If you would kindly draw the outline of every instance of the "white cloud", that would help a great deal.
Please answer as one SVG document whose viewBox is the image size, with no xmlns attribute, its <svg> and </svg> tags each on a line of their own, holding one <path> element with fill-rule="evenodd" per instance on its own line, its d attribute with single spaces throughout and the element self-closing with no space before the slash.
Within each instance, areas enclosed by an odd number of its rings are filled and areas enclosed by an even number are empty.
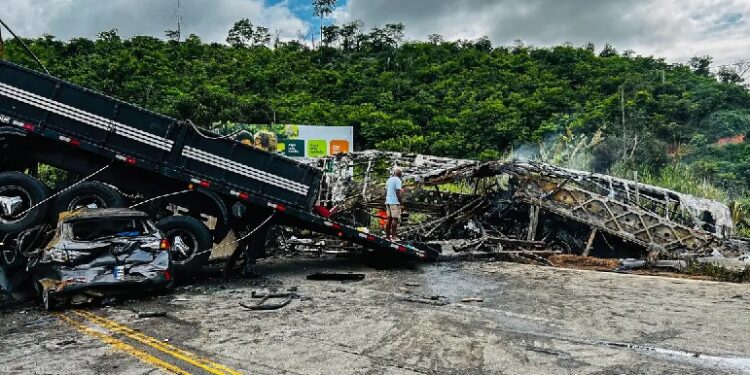
<svg viewBox="0 0 750 375">
<path fill-rule="evenodd" d="M 331 17 L 338 23 L 361 18 L 369 27 L 392 22 L 404 22 L 408 39 L 425 39 L 430 33 L 439 33 L 449 40 L 478 38 L 486 35 L 496 44 L 512 44 L 516 38 L 537 46 L 546 46 L 568 42 L 579 46 L 591 41 L 599 48 L 609 42 L 619 50 L 634 49 L 638 54 L 665 57 L 670 61 L 683 62 L 696 55 L 713 55 L 717 64 L 733 62 L 741 58 L 750 59 L 750 0 L 348 0 Z M 175 28 L 175 6 L 178 0 L 0 0 L 0 16 L 20 34 L 26 36 L 37 36 L 48 33 L 65 40 L 75 36 L 92 37 L 102 30 L 117 28 L 122 36 L 143 35 L 164 36 L 164 30 Z M 281 31 L 283 39 L 296 37 L 298 31 L 306 32 L 312 25 L 294 13 L 309 8 L 308 0 L 287 0 L 271 5 L 268 0 L 182 0 L 183 35 L 193 33 L 208 41 L 223 41 L 230 26 L 240 18 L 249 18 L 253 23 Z"/>
<path fill-rule="evenodd" d="M 164 37 L 164 30 L 176 28 L 176 0 L 0 0 L 1 17 L 19 34 L 30 37 L 37 36 L 47 33 L 64 40 L 74 37 L 93 37 L 100 31 L 117 28 L 122 36 L 143 35 Z M 234 22 L 242 18 L 248 18 L 255 24 L 281 31 L 281 36 L 295 37 L 298 30 L 305 31 L 310 27 L 306 22 L 293 14 L 286 1 L 271 6 L 262 0 L 182 0 L 182 35 L 195 34 L 207 41 L 224 41 L 227 32 Z"/>
<path fill-rule="evenodd" d="M 643 55 L 655 55 L 673 61 L 687 61 L 691 56 L 708 54 L 715 57 L 717 63 L 732 62 L 740 58 L 750 58 L 750 2 L 746 0 L 621 0 L 614 1 L 593 0 L 351 0 L 334 14 L 334 19 L 340 23 L 360 18 L 369 26 L 401 21 L 406 25 L 407 37 L 414 39 L 423 39 L 431 33 L 438 33 L 449 39 L 488 37 L 496 44 L 509 44 L 518 38 L 529 44 L 544 46 L 569 42 L 579 46 L 592 41 L 600 48 L 606 43 L 610 43 L 620 50 L 632 49 Z"/>
</svg>

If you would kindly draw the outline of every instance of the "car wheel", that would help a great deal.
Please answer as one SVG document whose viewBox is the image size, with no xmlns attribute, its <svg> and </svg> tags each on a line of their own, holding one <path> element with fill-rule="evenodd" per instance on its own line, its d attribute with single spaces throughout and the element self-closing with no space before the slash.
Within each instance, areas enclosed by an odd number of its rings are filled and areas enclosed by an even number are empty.
<svg viewBox="0 0 750 375">
<path fill-rule="evenodd" d="M 84 182 L 64 192 L 58 198 L 55 205 L 55 214 L 59 215 L 61 212 L 72 211 L 82 208 L 117 208 L 126 206 L 125 201 L 121 193 L 112 187 L 103 183 L 94 181 Z"/>
<path fill-rule="evenodd" d="M 14 270 L 18 269 L 26 263 L 26 259 L 20 252 L 16 246 L 10 246 L 1 250 L 0 251 L 1 255 L 0 260 L 0 264 L 6 267 L 7 270 Z"/>
<path fill-rule="evenodd" d="M 46 203 L 39 206 L 32 210 L 28 210 L 46 199 L 48 195 L 48 191 L 45 185 L 38 180 L 28 175 L 18 172 L 5 172 L 0 174 L 0 235 L 23 230 L 40 223 L 45 219 L 49 207 Z"/>
<path fill-rule="evenodd" d="M 206 225 L 200 221 L 192 217 L 184 216 L 170 216 L 159 221 L 156 225 L 163 233 L 169 241 L 171 245 L 171 254 L 174 271 L 177 277 L 183 277 L 189 275 L 193 275 L 200 271 L 207 262 L 210 256 L 210 250 L 213 243 L 210 231 Z"/>
<path fill-rule="evenodd" d="M 578 255 L 579 252 L 574 251 L 572 246 L 569 241 L 566 241 L 565 239 L 558 237 L 548 244 L 547 249 L 553 251 L 558 252 L 565 255 Z"/>
<path fill-rule="evenodd" d="M 57 297 L 55 293 L 51 291 L 47 290 L 42 290 L 41 295 L 42 293 L 42 300 L 43 306 L 46 311 L 55 311 L 61 309 L 65 305 L 65 301 L 62 299 Z"/>
</svg>

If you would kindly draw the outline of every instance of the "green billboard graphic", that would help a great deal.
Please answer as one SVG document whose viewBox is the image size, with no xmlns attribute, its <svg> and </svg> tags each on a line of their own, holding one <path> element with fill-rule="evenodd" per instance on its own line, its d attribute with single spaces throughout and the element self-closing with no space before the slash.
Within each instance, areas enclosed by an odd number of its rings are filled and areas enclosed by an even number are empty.
<svg viewBox="0 0 750 375">
<path fill-rule="evenodd" d="M 323 157 L 328 154 L 327 141 L 325 140 L 307 140 L 307 157 L 317 158 L 318 157 Z"/>
</svg>

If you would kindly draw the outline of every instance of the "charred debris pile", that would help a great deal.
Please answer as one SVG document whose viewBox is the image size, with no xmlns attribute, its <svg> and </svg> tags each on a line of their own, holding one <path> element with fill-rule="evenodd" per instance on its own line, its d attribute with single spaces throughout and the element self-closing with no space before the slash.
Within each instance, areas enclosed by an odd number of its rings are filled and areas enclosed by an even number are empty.
<svg viewBox="0 0 750 375">
<path fill-rule="evenodd" d="M 315 161 L 325 168 L 324 188 L 320 192 L 320 203 L 331 209 L 333 218 L 370 231 L 382 231 L 383 221 L 384 183 L 394 165 L 404 170 L 405 208 L 407 213 L 398 235 L 405 240 L 430 244 L 442 248 L 444 257 L 467 255 L 504 255 L 547 264 L 549 256 L 567 254 L 611 258 L 633 258 L 654 261 L 661 259 L 694 259 L 700 257 L 739 257 L 748 252 L 748 241 L 734 236 L 735 228 L 729 208 L 722 203 L 611 176 L 566 169 L 543 163 L 516 161 L 493 161 L 485 162 L 420 155 L 373 151 L 364 151 Z"/>
</svg>

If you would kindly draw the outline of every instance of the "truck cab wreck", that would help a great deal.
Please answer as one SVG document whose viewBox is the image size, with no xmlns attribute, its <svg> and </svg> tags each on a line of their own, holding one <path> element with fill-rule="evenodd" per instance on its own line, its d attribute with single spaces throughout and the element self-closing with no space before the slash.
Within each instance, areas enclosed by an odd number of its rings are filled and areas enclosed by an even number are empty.
<svg viewBox="0 0 750 375">
<path fill-rule="evenodd" d="M 157 292 L 169 290 L 173 284 L 170 244 L 144 213 L 128 209 L 84 209 L 62 215 L 51 241 L 31 257 L 28 266 L 35 286 L 46 309 L 50 310 L 61 307 L 69 303 L 76 304 L 90 303 L 108 297 L 134 293 Z"/>
</svg>

